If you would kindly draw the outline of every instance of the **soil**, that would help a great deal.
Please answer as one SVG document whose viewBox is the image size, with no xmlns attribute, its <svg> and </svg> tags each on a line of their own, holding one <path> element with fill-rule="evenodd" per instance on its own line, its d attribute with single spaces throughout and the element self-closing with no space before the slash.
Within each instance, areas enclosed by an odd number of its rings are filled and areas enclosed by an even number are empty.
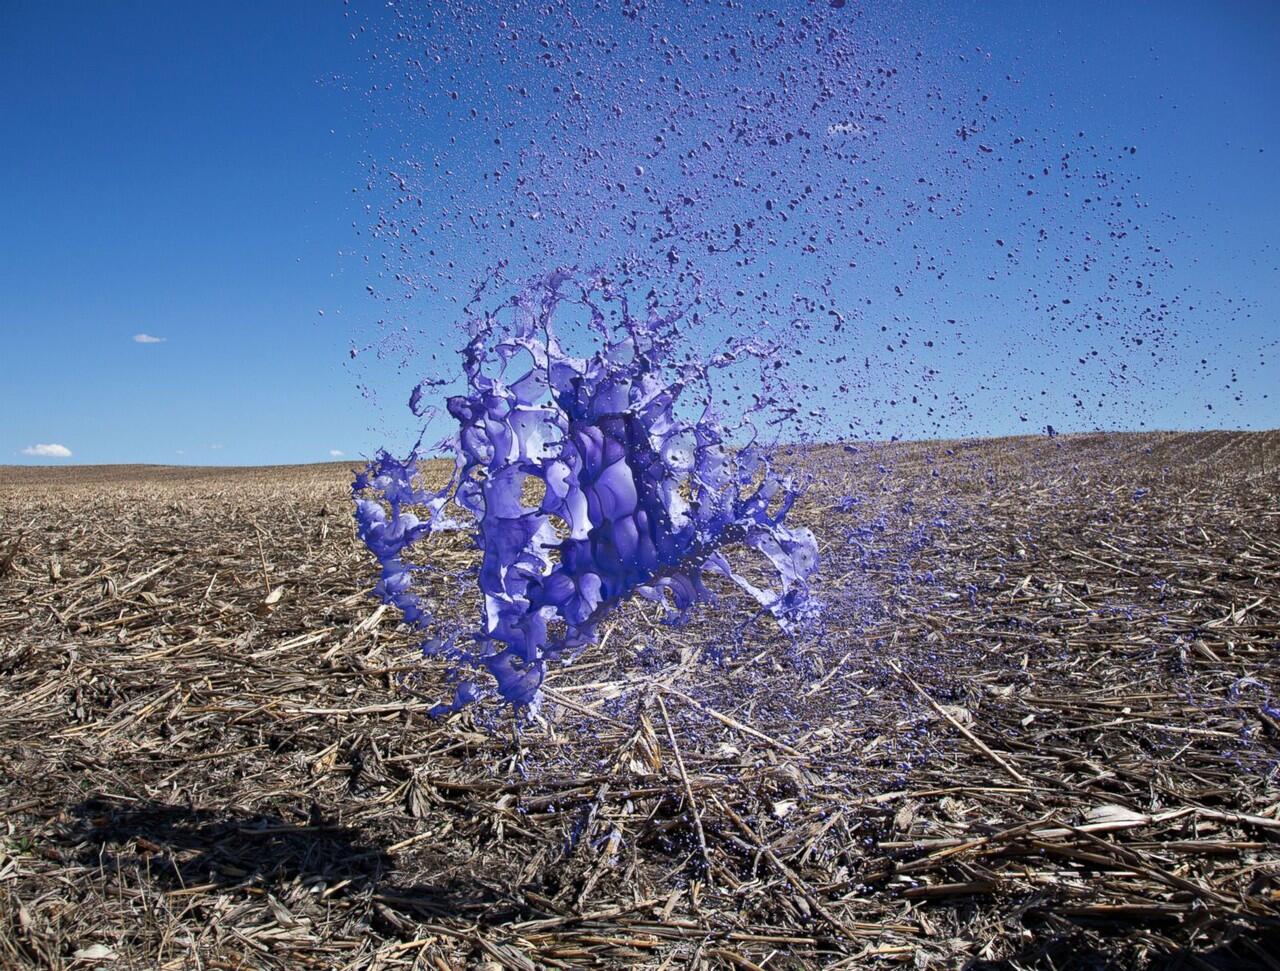
<svg viewBox="0 0 1280 971">
<path fill-rule="evenodd" d="M 1280 432 L 1097 435 L 816 447 L 797 456 L 813 480 L 792 516 L 820 535 L 825 622 L 792 642 L 730 591 L 677 626 L 648 602 L 619 609 L 600 642 L 551 674 L 542 710 L 517 730 L 508 711 L 479 708 L 436 722 L 425 713 L 447 690 L 439 663 L 422 659 L 412 632 L 371 598 L 374 564 L 353 533 L 347 464 L 230 470 L 153 467 L 0 468 L 0 960 L 4 968 L 510 968 L 609 967 L 1268 968 L 1280 964 Z M 432 538 L 424 578 L 444 621 L 474 630 L 479 606 L 447 574 L 475 564 L 465 534 Z"/>
</svg>

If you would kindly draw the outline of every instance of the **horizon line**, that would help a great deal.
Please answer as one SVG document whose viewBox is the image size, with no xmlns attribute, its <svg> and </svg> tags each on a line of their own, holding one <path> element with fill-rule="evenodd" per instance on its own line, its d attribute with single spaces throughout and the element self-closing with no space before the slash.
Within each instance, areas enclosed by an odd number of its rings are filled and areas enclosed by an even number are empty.
<svg viewBox="0 0 1280 971">
<path fill-rule="evenodd" d="M 858 444 L 887 446 L 891 445 L 1010 440 L 1042 438 L 1046 440 L 1079 438 L 1088 436 L 1177 435 L 1197 435 L 1223 433 L 1258 435 L 1280 433 L 1280 425 L 1263 429 L 1236 428 L 1170 429 L 1097 429 L 1084 431 L 1056 432 L 1051 435 L 1044 431 L 1002 435 L 977 435 L 942 438 L 851 438 L 817 442 L 794 442 L 777 444 L 771 448 L 818 448 Z M 260 463 L 221 463 L 125 462 L 80 462 L 73 460 L 15 463 L 0 463 L 0 470 L 17 469 L 103 468 L 228 469 L 264 469 L 293 467 L 356 466 L 367 464 L 370 458 L 356 456 L 349 459 L 333 459 L 313 461 L 287 461 Z M 425 456 L 423 461 L 452 461 L 447 455 Z"/>
</svg>

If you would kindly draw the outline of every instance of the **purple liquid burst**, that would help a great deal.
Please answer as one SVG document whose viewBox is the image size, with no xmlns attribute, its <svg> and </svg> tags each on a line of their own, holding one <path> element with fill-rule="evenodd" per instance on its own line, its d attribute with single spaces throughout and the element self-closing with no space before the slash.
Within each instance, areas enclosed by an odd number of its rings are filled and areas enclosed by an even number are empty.
<svg viewBox="0 0 1280 971">
<path fill-rule="evenodd" d="M 712 596 L 702 577 L 718 573 L 744 590 L 788 633 L 818 611 L 807 584 L 818 563 L 816 539 L 808 529 L 784 524 L 801 489 L 771 466 L 767 448 L 758 443 L 751 415 L 778 403 L 765 393 L 733 428 L 720 424 L 711 407 L 712 371 L 754 361 L 764 369 L 772 348 L 743 340 L 705 360 L 677 356 L 678 332 L 689 306 L 663 310 L 651 300 L 643 317 L 631 315 L 625 293 L 600 277 L 584 282 L 562 270 L 523 289 L 502 311 L 472 318 L 463 358 L 467 393 L 448 398 L 447 410 L 456 422 L 454 475 L 442 490 L 418 488 L 418 449 L 402 461 L 382 451 L 353 484 L 359 535 L 382 565 L 375 595 L 400 610 L 405 622 L 424 632 L 423 652 L 448 658 L 456 684 L 452 701 L 431 709 L 438 716 L 491 696 L 521 708 L 537 705 L 549 661 L 569 656 L 595 639 L 601 622 L 634 594 L 664 603 L 678 615 Z M 433 617 L 414 585 L 419 568 L 405 558 L 411 546 L 436 530 L 464 528 L 469 520 L 482 555 L 477 582 L 484 602 L 479 630 L 466 637 L 430 637 Z M 588 357 L 571 357 L 556 337 L 556 313 L 566 307 L 585 314 L 595 352 Z M 777 575 L 776 588 L 761 588 L 733 569 L 723 552 L 730 544 L 748 547 L 763 555 Z M 422 386 L 410 400 L 414 414 L 421 414 Z"/>
</svg>

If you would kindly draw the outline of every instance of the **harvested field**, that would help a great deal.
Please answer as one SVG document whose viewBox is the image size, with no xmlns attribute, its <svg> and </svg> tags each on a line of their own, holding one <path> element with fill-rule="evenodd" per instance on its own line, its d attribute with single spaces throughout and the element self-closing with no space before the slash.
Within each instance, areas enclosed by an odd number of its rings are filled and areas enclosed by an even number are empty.
<svg viewBox="0 0 1280 971">
<path fill-rule="evenodd" d="M 439 670 L 422 662 L 393 614 L 370 600 L 373 563 L 352 533 L 346 465 L 237 470 L 136 467 L 0 470 L 0 967 L 156 968 L 667 967 L 1277 968 L 1280 921 L 1280 432 L 1077 436 L 816 449 L 805 458 L 817 479 L 794 518 L 819 533 L 831 626 L 794 647 L 761 622 L 728 646 L 720 633 L 748 619 L 732 595 L 679 628 L 661 623 L 653 604 L 625 608 L 600 644 L 554 674 L 540 721 L 514 736 L 499 717 L 489 731 L 472 711 L 437 724 L 423 714 L 441 694 Z M 431 540 L 440 562 L 465 563 L 473 555 L 458 535 Z M 454 602 L 461 624 L 472 621 L 473 604 Z"/>
</svg>

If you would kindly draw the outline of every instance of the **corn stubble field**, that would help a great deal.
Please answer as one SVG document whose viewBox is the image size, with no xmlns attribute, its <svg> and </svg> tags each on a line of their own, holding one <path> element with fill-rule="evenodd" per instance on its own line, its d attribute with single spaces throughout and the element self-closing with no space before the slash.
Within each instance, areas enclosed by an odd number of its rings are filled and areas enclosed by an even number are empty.
<svg viewBox="0 0 1280 971">
<path fill-rule="evenodd" d="M 439 664 L 422 661 L 395 616 L 371 600 L 372 562 L 352 532 L 346 465 L 237 469 L 134 467 L 0 471 L 0 967 L 152 968 L 967 967 L 1276 967 L 1280 946 L 1280 719 L 1280 660 L 1280 433 L 1158 433 L 815 449 L 806 459 L 818 476 L 794 517 L 821 537 L 828 630 L 791 646 L 767 623 L 748 624 L 739 644 L 724 637 L 746 621 L 745 604 L 729 594 L 681 628 L 661 623 L 655 604 L 628 605 L 606 627 L 607 639 L 552 675 L 540 719 L 515 736 L 504 719 L 473 712 L 435 723 L 424 712 L 442 694 Z M 457 534 L 430 541 L 437 563 L 464 566 L 474 556 Z M 440 608 L 470 630 L 476 607 L 442 590 Z"/>
</svg>

